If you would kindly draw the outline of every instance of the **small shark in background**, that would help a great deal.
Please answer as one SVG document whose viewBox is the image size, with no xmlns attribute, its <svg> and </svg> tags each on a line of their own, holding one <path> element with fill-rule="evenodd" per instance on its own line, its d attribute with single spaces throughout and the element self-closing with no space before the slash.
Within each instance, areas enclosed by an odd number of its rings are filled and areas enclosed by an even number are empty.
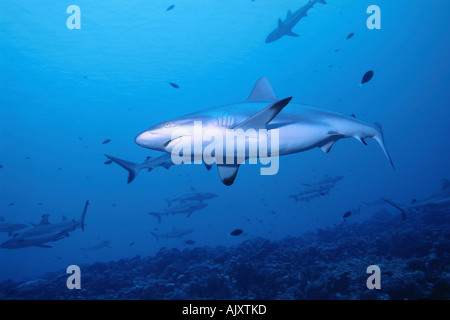
<svg viewBox="0 0 450 320">
<path fill-rule="evenodd" d="M 175 238 L 180 239 L 185 236 L 192 233 L 195 230 L 191 229 L 179 230 L 174 227 L 171 231 L 163 233 L 157 234 L 151 231 L 148 232 L 153 235 L 156 239 L 157 241 L 161 238 L 168 240 L 167 239 Z"/>
<path fill-rule="evenodd" d="M 148 212 L 148 214 L 152 215 L 158 218 L 158 221 L 160 224 L 162 216 L 166 216 L 178 214 L 187 214 L 187 217 L 190 217 L 195 211 L 199 211 L 207 206 L 207 204 L 203 202 L 196 202 L 194 203 L 188 202 L 184 203 L 182 203 L 176 206 L 167 208 L 164 212 L 160 213 L 156 212 Z"/>
<path fill-rule="evenodd" d="M 106 157 L 119 165 L 128 171 L 129 175 L 128 178 L 127 183 L 131 183 L 136 177 L 140 170 L 145 169 L 149 171 L 153 170 L 156 167 L 160 166 L 168 169 L 174 164 L 171 159 L 171 154 L 164 154 L 156 158 L 147 157 L 145 161 L 139 164 L 124 160 L 105 154 Z"/>
<path fill-rule="evenodd" d="M 278 151 L 279 156 L 306 151 L 317 147 L 326 153 L 330 151 L 335 142 L 344 138 L 354 138 L 366 145 L 365 139 L 372 138 L 377 141 L 391 165 L 393 164 L 384 143 L 383 133 L 380 125 L 364 122 L 352 116 L 329 110 L 305 105 L 290 103 L 291 97 L 280 100 L 275 97 L 271 86 L 266 78 L 262 77 L 256 83 L 250 95 L 246 101 L 208 109 L 176 118 L 170 121 L 157 124 L 139 134 L 134 141 L 140 146 L 151 149 L 170 153 L 179 145 L 184 145 L 190 141 L 190 147 L 195 152 L 190 153 L 191 158 L 203 157 L 204 150 L 212 140 L 202 137 L 203 141 L 195 141 L 195 126 L 197 122 L 202 123 L 203 128 L 211 129 L 222 134 L 225 140 L 226 132 L 242 130 L 267 130 L 267 135 L 256 142 L 260 144 L 264 139 L 269 140 L 272 136 L 272 128 L 276 131 L 275 135 L 279 136 Z M 222 160 L 221 163 L 216 162 L 220 178 L 225 185 L 229 186 L 233 184 L 240 165 L 246 161 L 230 164 Z M 234 150 L 226 150 L 226 141 L 224 141 L 221 155 L 227 155 Z M 179 133 L 178 128 L 186 134 L 175 138 L 173 136 Z M 249 144 L 244 149 L 247 159 L 249 154 Z M 231 157 L 237 158 L 236 148 Z M 194 148 L 198 142 L 201 148 Z"/>
<path fill-rule="evenodd" d="M 0 245 L 0 248 L 14 249 L 32 246 L 36 246 L 46 248 L 51 248 L 51 246 L 45 244 L 48 242 L 54 242 L 69 236 L 69 232 L 73 231 L 80 227 L 84 232 L 84 222 L 89 201 L 87 200 L 81 217 L 79 220 L 65 221 L 58 223 L 52 224 L 48 222 L 48 215 L 43 216 L 40 224 L 15 234 L 9 239 Z"/>
<path fill-rule="evenodd" d="M 81 250 L 86 252 L 87 251 L 91 251 L 98 250 L 104 248 L 111 248 L 110 243 L 111 245 L 111 241 L 109 240 L 100 240 L 102 241 L 98 241 L 92 245 L 86 248 L 81 248 Z"/>
<path fill-rule="evenodd" d="M 322 4 L 326 4 L 325 0 L 310 0 L 308 3 L 295 12 L 293 14 L 290 9 L 287 13 L 286 19 L 283 21 L 280 19 L 278 19 L 278 25 L 267 37 L 265 41 L 266 43 L 270 43 L 275 41 L 286 35 L 294 37 L 299 37 L 299 35 L 293 32 L 292 33 L 292 29 L 302 18 L 307 17 L 307 12 L 318 2 Z"/>
<path fill-rule="evenodd" d="M 446 179 L 441 180 L 442 187 L 441 191 L 437 193 L 420 200 L 413 200 L 411 204 L 409 205 L 400 204 L 384 198 L 382 198 L 385 202 L 391 205 L 401 211 L 402 215 L 402 220 L 406 220 L 406 213 L 415 213 L 432 212 L 439 211 L 443 209 L 450 209 L 450 181 Z"/>
<path fill-rule="evenodd" d="M 0 217 L 0 232 L 3 232 L 8 233 L 9 236 L 11 236 L 15 231 L 23 229 L 28 227 L 29 226 L 25 224 L 15 223 L 5 221 L 4 217 Z"/>
<path fill-rule="evenodd" d="M 165 200 L 168 202 L 168 207 L 170 207 L 174 201 L 175 202 L 182 203 L 191 201 L 202 202 L 206 200 L 212 199 L 217 197 L 219 195 L 212 193 L 196 192 L 192 192 L 190 193 L 184 194 L 174 198 L 168 199 Z"/>
</svg>

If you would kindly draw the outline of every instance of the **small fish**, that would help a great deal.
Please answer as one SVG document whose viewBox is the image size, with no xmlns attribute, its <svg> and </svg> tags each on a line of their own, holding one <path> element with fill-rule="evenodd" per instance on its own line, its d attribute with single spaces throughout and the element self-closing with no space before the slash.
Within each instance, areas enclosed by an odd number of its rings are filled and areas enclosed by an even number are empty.
<svg viewBox="0 0 450 320">
<path fill-rule="evenodd" d="M 339 49 L 335 49 L 334 52 L 336 52 L 336 53 L 340 51 Z"/>
<path fill-rule="evenodd" d="M 103 141 L 102 144 L 106 144 L 110 142 L 111 140 L 112 139 L 107 139 Z"/>
<path fill-rule="evenodd" d="M 347 37 L 346 40 L 347 38 L 347 40 L 352 38 L 354 35 L 354 33 L 350 33 Z"/>
<path fill-rule="evenodd" d="M 185 240 L 184 243 L 188 245 L 194 245 L 196 242 L 193 240 Z"/>
<path fill-rule="evenodd" d="M 39 202 L 38 205 L 43 205 L 43 203 L 41 202 Z"/>
<path fill-rule="evenodd" d="M 4 166 L 0 164 L 0 169 L 4 168 L 2 167 Z"/>
<path fill-rule="evenodd" d="M 165 10 L 168 11 L 172 10 L 175 6 L 176 5 L 172 5 L 170 6 Z"/>
<path fill-rule="evenodd" d="M 131 242 L 129 245 L 129 246 L 133 246 L 134 244 L 134 242 Z"/>
<path fill-rule="evenodd" d="M 110 165 L 112 162 L 112 160 L 108 160 L 103 163 L 106 165 Z"/>
<path fill-rule="evenodd" d="M 177 84 L 169 82 L 169 84 L 173 87 L 178 89 L 179 87 Z"/>
<path fill-rule="evenodd" d="M 14 204 L 16 203 L 13 202 L 9 203 L 9 206 L 14 206 Z"/>
<path fill-rule="evenodd" d="M 83 139 L 82 137 L 78 137 L 78 138 L 81 142 Z"/>
<path fill-rule="evenodd" d="M 346 218 L 348 218 L 351 214 L 351 212 L 349 211 L 347 212 L 343 215 L 344 220 Z"/>
<path fill-rule="evenodd" d="M 364 75 L 361 81 L 361 84 L 364 84 L 370 81 L 372 78 L 374 74 L 375 73 L 371 70 L 369 71 L 367 71 Z"/>
<path fill-rule="evenodd" d="M 62 169 L 60 166 L 58 169 L 57 167 L 57 171 L 61 171 Z"/>
<path fill-rule="evenodd" d="M 31 158 L 28 156 L 24 158 L 27 160 L 29 160 Z"/>
<path fill-rule="evenodd" d="M 236 229 L 229 234 L 233 236 L 238 236 L 242 234 L 243 232 L 244 231 L 240 229 Z"/>
</svg>

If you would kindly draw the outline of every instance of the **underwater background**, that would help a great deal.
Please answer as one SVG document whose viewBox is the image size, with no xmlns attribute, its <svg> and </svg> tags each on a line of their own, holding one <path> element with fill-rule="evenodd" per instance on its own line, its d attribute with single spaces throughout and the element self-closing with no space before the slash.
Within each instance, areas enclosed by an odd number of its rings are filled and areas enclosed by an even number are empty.
<svg viewBox="0 0 450 320">
<path fill-rule="evenodd" d="M 317 3 L 293 29 L 300 37 L 284 37 L 270 44 L 264 40 L 286 14 L 305 5 L 307 1 L 232 0 L 182 1 L 165 0 L 119 1 L 65 1 L 54 4 L 35 0 L 1 1 L 0 7 L 0 214 L 6 221 L 38 224 L 43 214 L 49 214 L 50 223 L 80 218 L 86 199 L 90 201 L 84 233 L 79 229 L 47 248 L 0 249 L 0 299 L 112 299 L 448 299 L 450 295 L 450 234 L 449 207 L 410 215 L 402 222 L 400 211 L 382 201 L 382 197 L 404 204 L 441 192 L 441 179 L 450 179 L 449 40 L 450 21 L 445 17 L 450 5 L 446 0 L 383 1 L 327 0 L 327 4 Z M 161 153 L 142 148 L 133 141 L 137 134 L 157 123 L 207 108 L 245 100 L 259 77 L 268 78 L 277 97 L 293 97 L 293 102 L 327 108 L 382 125 L 386 144 L 395 165 L 394 171 L 373 139 L 365 147 L 355 139 L 340 140 L 327 155 L 318 149 L 280 157 L 280 171 L 274 176 L 260 176 L 258 166 L 242 166 L 233 186 L 223 186 L 214 167 L 208 172 L 203 165 L 181 165 L 141 172 L 133 182 L 127 185 L 127 172 L 114 163 L 105 166 L 105 153 L 137 163 Z M 164 212 L 168 200 L 189 192 L 212 192 L 218 196 L 206 201 L 207 207 L 190 215 L 163 216 L 161 223 L 147 212 Z M 331 177 L 342 177 L 328 193 L 308 202 L 291 198 L 307 185 Z M 68 290 L 65 286 L 69 264 L 81 267 L 82 290 Z M 382 289 L 368 291 L 366 284 L 368 265 L 380 265 Z M 81 30 L 68 30 L 66 8 L 73 3 L 81 8 Z M 381 8 L 381 30 L 368 30 L 366 7 L 374 4 Z M 162 234 L 174 229 L 194 229 L 182 238 L 158 239 L 149 232 Z M 373 79 L 361 86 L 361 78 L 369 69 L 374 71 Z M 10 235 L 1 232 L 0 242 L 7 241 Z M 230 234 L 238 228 L 244 231 L 239 235 Z"/>
</svg>

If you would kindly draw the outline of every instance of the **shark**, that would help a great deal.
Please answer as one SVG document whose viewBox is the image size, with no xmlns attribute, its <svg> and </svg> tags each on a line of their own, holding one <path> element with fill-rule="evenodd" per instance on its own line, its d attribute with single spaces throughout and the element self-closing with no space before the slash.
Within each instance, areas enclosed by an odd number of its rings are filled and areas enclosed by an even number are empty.
<svg viewBox="0 0 450 320">
<path fill-rule="evenodd" d="M 91 251 L 98 250 L 104 248 L 111 248 L 110 243 L 111 245 L 111 241 L 109 240 L 102 240 L 96 242 L 90 246 L 86 248 L 81 248 L 81 250 L 86 252 L 87 251 Z"/>
<path fill-rule="evenodd" d="M 23 229 L 28 227 L 28 225 L 19 223 L 16 223 L 5 221 L 4 217 L 0 217 L 0 232 L 3 232 L 8 233 L 9 236 L 11 236 L 15 231 Z"/>
<path fill-rule="evenodd" d="M 385 202 L 396 208 L 401 212 L 402 216 L 402 220 L 406 220 L 406 213 L 413 213 L 432 212 L 450 208 L 450 181 L 446 179 L 441 179 L 442 188 L 440 192 L 439 192 L 419 200 L 414 199 L 410 205 L 400 204 L 386 198 L 382 198 Z"/>
<path fill-rule="evenodd" d="M 256 83 L 247 100 L 240 102 L 212 108 L 193 113 L 154 125 L 136 136 L 135 141 L 139 146 L 150 149 L 170 153 L 176 153 L 180 144 L 190 143 L 194 152 L 190 153 L 190 157 L 202 159 L 204 152 L 211 142 L 206 135 L 199 136 L 196 132 L 196 124 L 201 123 L 203 130 L 213 130 L 222 134 L 225 138 L 227 133 L 248 130 L 266 132 L 265 136 L 251 137 L 261 143 L 265 140 L 268 150 L 266 155 L 259 153 L 258 158 L 267 158 L 273 161 L 278 161 L 278 156 L 303 152 L 319 147 L 324 153 L 329 153 L 333 145 L 339 140 L 345 138 L 353 138 L 367 146 L 366 139 L 372 138 L 378 143 L 392 167 L 395 167 L 385 146 L 382 128 L 378 123 L 372 124 L 358 119 L 353 116 L 319 107 L 290 103 L 292 97 L 281 99 L 276 98 L 268 79 L 262 76 Z M 224 150 L 220 150 L 222 155 L 226 154 L 239 161 L 232 163 L 222 161 L 216 156 L 215 161 L 222 183 L 230 187 L 234 182 L 240 165 L 246 161 L 240 159 L 236 159 L 238 150 L 227 150 L 226 143 L 223 143 Z M 245 149 L 246 158 L 250 158 L 249 147 L 250 138 L 246 140 Z M 276 150 L 272 150 L 272 137 L 277 137 L 278 141 Z"/>
<path fill-rule="evenodd" d="M 25 248 L 23 247 L 35 246 L 45 248 L 51 248 L 51 246 L 47 245 L 48 242 L 54 242 L 69 236 L 69 232 L 73 231 L 80 228 L 84 231 L 84 222 L 89 202 L 90 201 L 86 201 L 84 209 L 80 219 L 69 221 L 61 221 L 63 222 L 53 224 L 48 222 L 48 216 L 44 215 L 40 224 L 20 232 L 16 233 L 9 239 L 0 245 L 0 248 L 10 249 Z"/>
<path fill-rule="evenodd" d="M 266 43 L 270 43 L 275 41 L 286 35 L 294 37 L 299 37 L 299 35 L 293 32 L 292 33 L 292 29 L 302 18 L 307 17 L 307 12 L 318 2 L 322 4 L 326 4 L 326 0 L 310 0 L 308 3 L 293 13 L 289 10 L 286 17 L 284 21 L 278 18 L 278 26 L 269 34 L 265 40 Z"/>
<path fill-rule="evenodd" d="M 148 212 L 148 214 L 155 216 L 158 220 L 159 224 L 161 221 L 162 216 L 166 216 L 178 214 L 187 214 L 187 217 L 190 217 L 195 211 L 199 211 L 207 206 L 207 204 L 203 202 L 185 202 L 187 203 L 182 203 L 176 206 L 167 208 L 164 212 L 160 213 L 156 212 Z"/>
<path fill-rule="evenodd" d="M 110 155 L 105 154 L 106 157 L 119 165 L 123 168 L 127 170 L 129 174 L 127 182 L 128 184 L 132 182 L 136 177 L 140 170 L 145 169 L 150 171 L 157 167 L 163 167 L 168 170 L 174 164 L 172 160 L 170 155 L 164 154 L 160 156 L 155 158 L 147 157 L 145 161 L 139 164 L 128 161 L 114 157 Z"/>
<path fill-rule="evenodd" d="M 175 202 L 182 203 L 192 201 L 202 202 L 203 201 L 212 199 L 217 197 L 217 194 L 212 193 L 208 192 L 190 192 L 192 193 L 183 194 L 179 196 L 175 197 L 171 199 L 166 199 L 167 203 L 168 201 L 168 207 L 170 207 L 174 201 Z"/>
<path fill-rule="evenodd" d="M 289 195 L 289 197 L 294 198 L 296 202 L 300 200 L 300 201 L 305 200 L 309 201 L 311 199 L 325 195 L 329 195 L 329 191 L 334 187 L 334 184 L 324 184 L 326 185 L 315 186 L 299 192 L 297 194 Z"/>
<path fill-rule="evenodd" d="M 180 230 L 173 227 L 174 228 L 170 231 L 163 233 L 158 234 L 151 231 L 148 232 L 153 235 L 156 238 L 157 242 L 160 238 L 167 239 L 175 238 L 179 239 L 187 235 L 192 233 L 195 230 L 191 229 Z"/>
</svg>

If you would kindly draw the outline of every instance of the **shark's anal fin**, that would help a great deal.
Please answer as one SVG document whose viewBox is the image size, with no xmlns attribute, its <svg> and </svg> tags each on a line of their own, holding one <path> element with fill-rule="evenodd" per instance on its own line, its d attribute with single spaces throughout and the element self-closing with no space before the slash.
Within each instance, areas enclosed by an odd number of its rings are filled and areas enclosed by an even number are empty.
<svg viewBox="0 0 450 320">
<path fill-rule="evenodd" d="M 217 164 L 217 166 L 220 178 L 223 183 L 228 186 L 232 185 L 236 177 L 239 168 L 239 164 Z"/>
<path fill-rule="evenodd" d="M 290 97 L 278 101 L 257 113 L 251 117 L 245 120 L 232 129 L 243 129 L 244 131 L 248 129 L 252 129 L 257 130 L 262 129 L 266 129 L 266 125 L 275 118 L 278 113 L 291 101 L 292 97 Z"/>
</svg>

